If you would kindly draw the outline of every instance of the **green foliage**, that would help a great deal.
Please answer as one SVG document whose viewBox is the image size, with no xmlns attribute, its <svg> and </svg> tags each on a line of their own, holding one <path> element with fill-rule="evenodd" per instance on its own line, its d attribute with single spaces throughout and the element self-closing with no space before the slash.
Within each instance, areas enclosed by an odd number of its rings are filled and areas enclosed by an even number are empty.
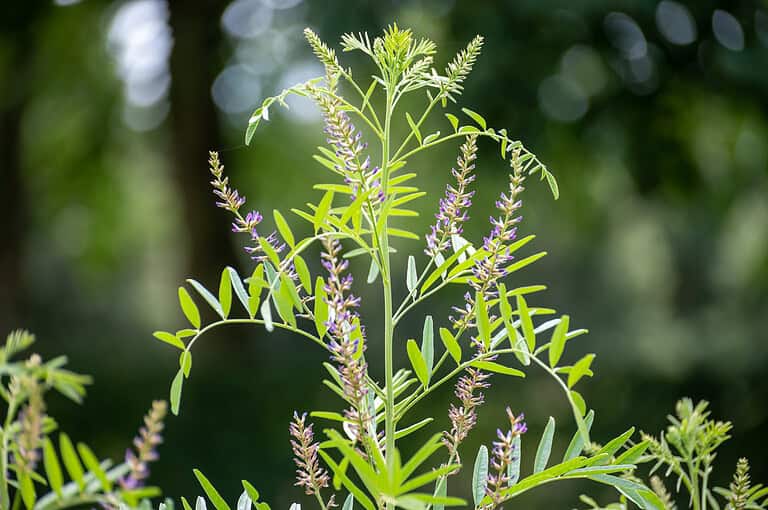
<svg viewBox="0 0 768 510">
<path fill-rule="evenodd" d="M 250 277 L 244 279 L 232 268 L 223 269 L 217 296 L 195 280 L 187 280 L 196 297 L 183 286 L 179 291 L 180 306 L 192 329 L 155 333 L 155 338 L 180 350 L 180 367 L 171 385 L 171 410 L 178 414 L 184 381 L 191 375 L 193 345 L 211 329 L 228 324 L 257 324 L 269 331 L 284 329 L 306 338 L 330 354 L 333 363 L 323 364 L 330 376 L 322 383 L 340 398 L 343 412 L 319 410 L 310 415 L 331 422 L 319 443 L 298 413 L 291 425 L 292 445 L 298 466 L 297 481 L 323 510 L 333 507 L 339 490 L 349 510 L 355 502 L 367 510 L 400 508 L 418 510 L 466 504 L 448 493 L 448 479 L 463 468 L 458 450 L 477 420 L 476 409 L 483 401 L 476 393 L 494 373 L 524 378 L 530 370 L 540 370 L 550 377 L 570 406 L 576 431 L 560 464 L 550 464 L 556 428 L 552 417 L 538 443 L 532 473 L 524 477 L 519 455 L 525 426 L 508 410 L 512 430 L 494 443 L 492 452 L 481 446 L 475 461 L 471 491 L 476 509 L 490 510 L 534 488 L 563 480 L 582 479 L 612 486 L 624 499 L 643 509 L 664 509 L 662 499 L 631 475 L 650 440 L 631 445 L 633 428 L 590 453 L 590 428 L 595 415 L 575 387 L 593 372 L 594 353 L 571 361 L 569 342 L 587 331 L 571 328 L 571 317 L 532 303 L 544 285 L 506 287 L 504 279 L 546 256 L 546 252 L 518 255 L 535 237 L 517 238 L 518 208 L 526 179 L 539 175 L 557 200 L 560 188 L 546 167 L 503 129 L 492 128 L 481 114 L 466 107 L 438 116 L 448 120 L 447 134 L 425 132 L 425 122 L 435 111 L 456 103 L 483 45 L 477 36 L 440 73 L 433 67 L 437 46 L 393 24 L 380 36 L 345 34 L 340 49 L 364 53 L 375 71 L 369 83 L 360 82 L 340 62 L 335 52 L 308 28 L 305 37 L 325 69 L 325 76 L 304 82 L 266 99 L 250 118 L 245 141 L 250 142 L 262 120 L 269 120 L 271 106 L 294 94 L 314 100 L 323 115 L 329 146 L 319 147 L 313 159 L 330 172 L 331 182 L 316 183 L 317 201 L 272 214 L 276 233 L 264 236 L 259 212 L 239 213 L 245 201 L 229 184 L 215 153 L 211 153 L 211 169 L 220 206 L 235 215 L 235 231 L 247 233 L 254 244 L 247 249 L 256 262 Z M 408 160 L 420 153 L 451 141 L 463 143 L 454 173 L 457 182 L 439 203 L 438 221 L 422 246 L 410 253 L 401 275 L 392 265 L 391 254 L 422 238 L 402 220 L 419 214 L 411 204 L 426 195 L 415 184 Z M 496 204 L 502 215 L 491 220 L 491 234 L 480 243 L 462 237 L 461 223 L 466 217 L 478 138 L 498 145 L 500 156 L 510 169 L 509 188 Z M 380 284 L 383 294 L 383 338 L 384 381 L 376 381 L 368 374 L 366 335 L 346 271 L 348 258 L 364 257 L 368 284 Z M 450 406 L 451 430 L 435 433 L 410 456 L 398 449 L 398 440 L 433 423 L 430 417 L 400 428 L 419 402 L 455 379 L 461 407 Z M 417 307 L 448 286 L 466 288 L 466 300 L 445 328 L 435 314 L 410 318 Z M 204 493 L 217 510 L 231 508 L 207 478 L 195 470 Z M 396 336 L 398 325 L 407 318 L 423 325 L 421 342 Z M 320 244 L 325 275 L 313 275 L 304 258 Z M 360 139 L 365 133 L 380 145 L 380 159 L 375 165 Z M 398 112 L 402 99 L 408 95 L 424 102 L 422 111 Z M 258 498 L 246 485 L 237 508 L 249 508 Z M 408 355 L 409 367 L 396 369 L 394 349 Z M 206 304 L 219 318 L 204 323 L 198 305 Z M 395 281 L 407 290 L 397 305 Z M 406 134 L 398 140 L 393 125 L 400 124 Z M 232 289 L 242 306 L 231 307 Z M 443 350 L 434 342 L 436 322 Z M 205 509 L 206 501 L 198 498 L 196 508 Z"/>
<path fill-rule="evenodd" d="M 84 443 L 74 443 L 66 433 L 60 431 L 57 442 L 53 439 L 58 425 L 46 412 L 46 397 L 51 389 L 80 404 L 86 392 L 85 387 L 92 382 L 90 377 L 65 370 L 66 358 L 60 356 L 44 363 L 39 355 L 33 354 L 26 358 L 19 358 L 20 354 L 32 346 L 35 339 L 33 335 L 23 330 L 17 330 L 8 335 L 4 345 L 0 349 L 0 394 L 6 406 L 4 419 L 0 428 L 0 508 L 22 508 L 40 510 L 59 509 L 90 504 L 130 508 L 149 503 L 141 503 L 144 498 L 159 494 L 156 488 L 124 485 L 133 468 L 128 462 L 116 463 L 108 459 L 101 459 Z"/>
</svg>

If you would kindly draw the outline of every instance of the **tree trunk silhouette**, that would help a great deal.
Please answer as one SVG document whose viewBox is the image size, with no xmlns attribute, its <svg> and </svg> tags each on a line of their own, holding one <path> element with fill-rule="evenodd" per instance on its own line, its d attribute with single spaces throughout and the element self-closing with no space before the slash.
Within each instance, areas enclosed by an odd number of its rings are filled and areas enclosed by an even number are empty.
<svg viewBox="0 0 768 510">
<path fill-rule="evenodd" d="M 211 96 L 211 85 L 220 66 L 221 32 L 219 20 L 227 1 L 217 0 L 186 0 L 170 2 L 170 22 L 173 33 L 174 45 L 171 57 L 172 86 L 170 91 L 173 171 L 183 208 L 183 221 L 187 228 L 188 241 L 186 246 L 189 259 L 189 272 L 195 277 L 211 283 L 223 265 L 236 262 L 226 218 L 216 212 L 209 182 L 210 176 L 207 166 L 208 150 L 220 146 L 221 136 L 217 112 Z"/>
</svg>

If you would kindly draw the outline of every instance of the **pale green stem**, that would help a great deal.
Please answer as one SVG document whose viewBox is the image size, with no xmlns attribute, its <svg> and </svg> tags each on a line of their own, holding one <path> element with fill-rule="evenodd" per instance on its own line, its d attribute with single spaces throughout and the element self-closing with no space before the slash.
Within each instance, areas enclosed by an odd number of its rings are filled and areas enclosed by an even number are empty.
<svg viewBox="0 0 768 510">
<path fill-rule="evenodd" d="M 0 442 L 0 508 L 9 508 L 10 503 L 8 483 L 8 457 L 9 459 L 8 443 L 11 424 L 16 413 L 17 403 L 15 398 L 10 398 L 9 405 L 4 425 L 2 431 L 2 438 Z"/>
</svg>

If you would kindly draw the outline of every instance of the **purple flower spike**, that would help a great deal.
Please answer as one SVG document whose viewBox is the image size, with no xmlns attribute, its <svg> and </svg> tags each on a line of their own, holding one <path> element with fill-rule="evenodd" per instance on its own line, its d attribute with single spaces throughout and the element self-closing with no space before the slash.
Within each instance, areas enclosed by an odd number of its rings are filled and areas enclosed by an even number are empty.
<svg viewBox="0 0 768 510">
<path fill-rule="evenodd" d="M 167 403 L 163 401 L 154 401 L 150 410 L 144 418 L 144 426 L 140 428 L 138 436 L 134 438 L 133 443 L 135 450 L 126 449 L 125 462 L 129 468 L 128 474 L 119 480 L 120 486 L 125 490 L 135 489 L 143 486 L 150 473 L 149 463 L 158 460 L 156 448 L 162 441 L 161 433 L 164 427 L 163 421 L 167 412 Z"/>
<path fill-rule="evenodd" d="M 477 147 L 476 143 L 477 135 L 469 135 L 460 149 L 461 153 L 457 160 L 458 171 L 454 167 L 451 171 L 457 183 L 455 187 L 449 183 L 446 187 L 445 196 L 439 200 L 439 211 L 435 216 L 437 220 L 435 224 L 431 226 L 430 232 L 426 237 L 427 247 L 424 252 L 431 257 L 435 257 L 449 247 L 451 236 L 458 235 L 462 232 L 462 223 L 469 219 L 466 211 L 472 204 L 471 199 L 475 191 L 468 191 L 468 187 L 475 179 L 475 175 L 471 173 L 475 169 L 474 160 L 476 159 Z"/>
</svg>

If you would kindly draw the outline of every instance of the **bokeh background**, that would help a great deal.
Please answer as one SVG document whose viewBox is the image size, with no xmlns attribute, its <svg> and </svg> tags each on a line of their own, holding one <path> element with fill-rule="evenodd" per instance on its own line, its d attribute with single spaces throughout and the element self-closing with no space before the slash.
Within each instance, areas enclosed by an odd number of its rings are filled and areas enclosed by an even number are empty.
<svg viewBox="0 0 768 510">
<path fill-rule="evenodd" d="M 294 101 L 289 111 L 276 108 L 249 148 L 241 144 L 248 114 L 263 98 L 322 71 L 301 38 L 306 25 L 333 43 L 347 30 L 377 32 L 393 20 L 439 42 L 441 67 L 477 32 L 486 36 L 485 50 L 465 88 L 464 103 L 525 142 L 558 176 L 563 196 L 555 203 L 542 185 L 531 183 L 526 197 L 524 231 L 538 233 L 535 245 L 551 254 L 513 279 L 516 284 L 546 283 L 550 288 L 533 303 L 557 308 L 592 332 L 573 345 L 571 356 L 597 351 L 596 376 L 581 388 L 597 414 L 594 439 L 609 439 L 631 425 L 658 432 L 679 396 L 710 400 L 716 416 L 735 421 L 735 438 L 722 448 L 716 483 L 727 483 L 738 455 L 752 456 L 755 479 L 768 480 L 763 443 L 768 427 L 768 326 L 768 6 L 761 2 L 643 0 L 513 1 L 126 0 L 3 1 L 0 33 L 0 330 L 27 327 L 38 334 L 37 350 L 46 355 L 66 353 L 73 367 L 96 377 L 87 401 L 79 408 L 60 398 L 51 401 L 51 412 L 78 441 L 88 439 L 100 454 L 121 457 L 152 398 L 165 398 L 177 361 L 172 349 L 151 339 L 152 330 L 182 327 L 175 287 L 190 275 L 213 287 L 223 265 L 236 265 L 246 274 L 251 266 L 208 189 L 207 150 L 220 149 L 229 174 L 253 206 L 265 212 L 318 199 L 311 186 L 325 171 L 309 157 L 323 139 L 317 113 L 308 102 Z M 250 328 L 233 328 L 205 337 L 196 350 L 193 374 L 185 389 L 181 417 L 170 419 L 153 480 L 172 496 L 199 494 L 190 469 L 198 466 L 233 500 L 241 477 L 251 480 L 278 509 L 305 497 L 294 487 L 286 425 L 293 410 L 334 409 L 339 403 L 321 386 L 323 353 L 300 339 Z M 535 373 L 527 381 L 497 378 L 464 456 L 471 461 L 478 444 L 490 442 L 506 404 L 525 413 L 532 429 L 524 453 L 528 470 L 539 431 L 551 413 L 562 425 L 554 455 L 560 455 L 573 429 L 557 388 Z M 491 146 L 481 146 L 478 195 L 467 235 L 478 240 L 508 171 Z M 453 147 L 410 163 L 420 172 L 419 185 L 434 194 L 417 205 L 423 214 L 410 226 L 425 233 L 456 153 Z M 364 297 L 363 317 L 371 333 L 368 355 L 375 376 L 381 375 L 380 295 L 360 277 L 354 290 Z M 603 490 L 576 482 L 529 495 L 519 505 L 529 508 L 573 508 L 580 492 Z M 440 326 L 461 293 L 452 291 L 417 311 L 435 315 Z M 449 388 L 412 417 L 436 416 L 437 427 L 445 427 Z M 398 331 L 398 355 L 404 360 L 404 339 L 420 334 L 419 316 Z M 407 253 L 421 254 L 421 242 L 400 242 L 399 263 Z M 450 492 L 467 495 L 469 482 L 456 481 Z"/>
</svg>

